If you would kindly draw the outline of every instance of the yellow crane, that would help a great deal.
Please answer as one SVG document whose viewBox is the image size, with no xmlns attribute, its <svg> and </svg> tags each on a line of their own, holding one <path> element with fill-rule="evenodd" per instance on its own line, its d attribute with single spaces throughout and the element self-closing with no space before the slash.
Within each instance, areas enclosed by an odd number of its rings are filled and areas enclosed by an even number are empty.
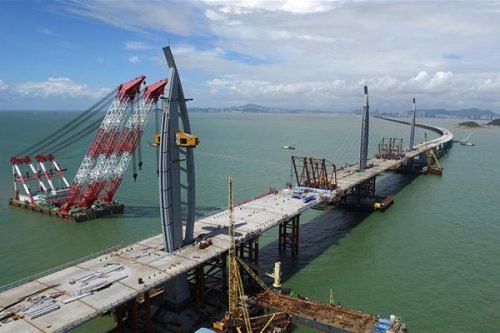
<svg viewBox="0 0 500 333">
<path fill-rule="evenodd" d="M 429 149 L 427 153 L 427 163 L 428 173 L 439 175 L 442 175 L 443 171 L 443 169 L 441 166 L 437 157 L 432 149 Z M 433 166 L 434 162 L 437 166 Z"/>
<path fill-rule="evenodd" d="M 228 232 L 229 236 L 229 249 L 228 254 L 229 258 L 228 299 L 229 307 L 223 321 L 214 323 L 214 328 L 226 332 L 233 328 L 239 333 L 253 333 L 252 321 L 259 321 L 261 329 L 255 332 L 264 333 L 275 318 L 283 318 L 283 315 L 288 315 L 284 312 L 276 312 L 256 317 L 250 317 L 248 309 L 245 303 L 245 294 L 244 287 L 239 268 L 240 266 L 246 270 L 255 281 L 268 293 L 275 295 L 250 267 L 240 258 L 236 255 L 236 242 L 234 217 L 233 186 L 232 177 L 228 177 L 228 190 L 229 224 Z"/>
</svg>

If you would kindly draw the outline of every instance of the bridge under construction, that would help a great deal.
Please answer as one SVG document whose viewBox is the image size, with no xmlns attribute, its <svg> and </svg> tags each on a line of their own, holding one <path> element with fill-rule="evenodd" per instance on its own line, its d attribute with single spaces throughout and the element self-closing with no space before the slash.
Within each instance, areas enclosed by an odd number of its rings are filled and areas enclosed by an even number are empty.
<svg viewBox="0 0 500 333">
<path fill-rule="evenodd" d="M 229 209 L 195 220 L 195 183 L 193 145 L 184 145 L 179 142 L 179 133 L 192 137 L 184 93 L 172 54 L 167 46 L 164 50 L 169 68 L 169 76 L 166 81 L 145 89 L 140 98 L 140 109 L 149 108 L 161 98 L 163 104 L 158 159 L 160 203 L 162 234 L 122 247 L 116 248 L 4 287 L 0 289 L 0 332 L 64 332 L 96 317 L 110 312 L 114 313 L 118 327 L 134 332 L 151 330 L 151 299 L 161 291 L 164 302 L 174 306 L 184 304 L 192 295 L 188 283 L 190 275 L 198 293 L 204 289 L 213 269 L 219 270 L 224 277 L 227 269 L 226 257 L 231 246 L 230 221 L 234 223 L 234 241 L 241 258 L 257 263 L 258 257 L 258 238 L 264 232 L 278 226 L 280 250 L 290 248 L 293 254 L 298 254 L 300 239 L 300 214 L 321 203 L 340 205 L 350 202 L 359 203 L 361 199 L 375 196 L 375 178 L 387 171 L 414 170 L 415 161 L 425 161 L 427 170 L 436 170 L 437 157 L 449 148 L 454 136 L 448 129 L 415 123 L 415 99 L 410 129 L 410 145 L 405 149 L 393 139 L 390 144 L 381 143 L 379 153 L 373 158 L 368 158 L 369 116 L 368 88 L 364 89 L 360 155 L 358 163 L 340 169 L 323 159 L 294 156 L 295 183 L 281 189 L 274 189 Z M 77 201 L 86 205 L 102 195 L 111 201 L 123 173 L 99 175 L 98 170 L 114 170 L 110 165 L 126 167 L 134 153 L 145 119 L 141 118 L 141 126 L 125 126 L 133 139 L 124 139 L 130 145 L 117 148 L 115 139 L 104 140 L 105 144 L 92 145 L 79 170 L 79 174 L 88 174 L 90 178 L 77 176 L 69 188 L 66 200 L 61 206 L 61 214 Z M 414 145 L 414 131 L 416 125 L 440 134 L 439 138 Z M 129 96 L 130 92 L 121 86 L 111 108 L 119 109 L 135 97 Z M 332 332 L 367 332 L 357 328 L 348 328 L 337 320 L 326 321 Z M 22 172 L 14 167 L 14 172 L 20 181 L 23 177 Z M 376 325 L 377 320 L 367 314 L 371 326 Z M 141 78 L 126 87 L 140 85 Z M 120 138 L 125 132 L 117 130 L 115 137 Z M 59 168 L 55 163 L 53 168 L 59 176 Z M 382 332 L 391 332 L 390 325 Z M 29 160 L 12 162 L 17 165 Z M 277 304 L 267 304 L 276 308 Z"/>
</svg>

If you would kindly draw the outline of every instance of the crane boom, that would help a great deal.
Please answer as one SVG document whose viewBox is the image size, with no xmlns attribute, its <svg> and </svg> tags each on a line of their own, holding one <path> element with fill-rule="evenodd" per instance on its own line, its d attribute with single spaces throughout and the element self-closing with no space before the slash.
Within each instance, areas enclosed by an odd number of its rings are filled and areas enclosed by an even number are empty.
<svg viewBox="0 0 500 333">
<path fill-rule="evenodd" d="M 122 181 L 126 170 L 133 156 L 134 152 L 138 145 L 146 124 L 156 103 L 163 92 L 168 80 L 161 80 L 145 88 L 139 103 L 130 117 L 124 129 L 121 133 L 120 137 L 113 153 L 108 160 L 108 164 L 105 165 L 104 169 L 107 173 L 105 177 L 107 183 L 106 188 L 100 197 L 105 202 L 111 202 L 113 197 Z"/>
<path fill-rule="evenodd" d="M 103 180 L 99 178 L 102 174 L 103 161 L 106 155 L 110 153 L 119 135 L 120 127 L 137 94 L 139 93 L 140 87 L 146 76 L 141 76 L 119 86 L 113 102 L 109 108 L 74 178 L 65 201 L 60 210 L 61 214 L 68 214 L 70 207 L 76 204 L 86 207 L 90 206 L 97 198 L 96 194 L 100 192 L 104 185 Z"/>
</svg>

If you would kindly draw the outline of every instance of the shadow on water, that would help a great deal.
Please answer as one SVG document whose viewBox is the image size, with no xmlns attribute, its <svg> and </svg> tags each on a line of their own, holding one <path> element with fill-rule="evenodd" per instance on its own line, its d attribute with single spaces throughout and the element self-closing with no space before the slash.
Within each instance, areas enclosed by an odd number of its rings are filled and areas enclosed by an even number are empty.
<svg viewBox="0 0 500 333">
<path fill-rule="evenodd" d="M 308 223 L 300 225 L 300 244 L 298 256 L 292 257 L 290 249 L 283 253 L 279 253 L 277 239 L 266 246 L 260 249 L 260 265 L 269 272 L 275 261 L 281 261 L 284 281 L 305 267 L 316 258 L 333 245 L 338 244 L 340 240 L 344 237 L 359 224 L 365 220 L 372 212 L 370 211 L 359 211 L 340 208 L 328 209 L 322 214 L 314 218 Z M 377 181 L 377 195 L 394 195 L 400 191 L 415 179 L 417 175 L 405 174 L 394 174 Z"/>
<path fill-rule="evenodd" d="M 366 219 L 372 212 L 351 210 L 339 207 L 334 209 L 328 209 L 308 223 L 300 225 L 300 246 L 298 256 L 294 257 L 290 255 L 290 248 L 284 253 L 279 253 L 277 239 L 260 249 L 260 265 L 269 271 L 275 261 L 281 261 L 285 279 L 292 276 L 306 266 L 330 247 L 336 244 L 358 225 Z M 376 187 L 377 195 L 384 196 L 396 194 L 413 181 L 418 176 L 411 174 L 391 174 L 386 177 L 377 180 Z M 159 206 L 126 206 L 125 213 L 118 218 L 136 218 L 141 217 L 160 218 Z M 222 211 L 220 207 L 203 206 L 197 208 L 196 219 Z M 219 234 L 227 234 L 227 227 L 215 227 L 206 231 L 205 237 L 214 237 Z"/>
</svg>

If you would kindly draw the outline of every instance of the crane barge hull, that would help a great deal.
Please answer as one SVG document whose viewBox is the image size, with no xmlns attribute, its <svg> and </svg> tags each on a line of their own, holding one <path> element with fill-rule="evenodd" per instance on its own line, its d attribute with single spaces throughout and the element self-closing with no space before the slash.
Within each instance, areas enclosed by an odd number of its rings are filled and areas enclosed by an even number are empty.
<svg viewBox="0 0 500 333">
<path fill-rule="evenodd" d="M 83 209 L 65 214 L 60 213 L 59 209 L 45 205 L 37 204 L 31 205 L 25 201 L 14 198 L 9 198 L 8 203 L 11 206 L 27 210 L 35 213 L 39 213 L 44 215 L 77 222 L 82 222 L 104 217 L 123 213 L 125 206 L 121 203 L 117 202 L 107 203 L 101 203 L 85 209 Z"/>
</svg>

